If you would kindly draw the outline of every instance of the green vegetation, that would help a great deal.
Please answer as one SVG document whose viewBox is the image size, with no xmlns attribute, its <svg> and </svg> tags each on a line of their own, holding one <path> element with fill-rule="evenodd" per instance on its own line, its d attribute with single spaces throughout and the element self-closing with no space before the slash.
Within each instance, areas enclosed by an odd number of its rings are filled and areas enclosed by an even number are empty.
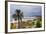
<svg viewBox="0 0 46 34">
<path fill-rule="evenodd" d="M 42 19 L 40 18 L 38 18 L 33 20 L 21 21 L 23 22 L 19 24 L 21 24 L 20 28 L 33 28 L 31 27 L 35 28 L 39 28 L 42 27 Z M 11 29 L 16 29 L 16 27 L 17 27 L 15 23 L 11 23 Z"/>
<path fill-rule="evenodd" d="M 36 28 L 40 28 L 42 25 L 41 21 L 42 23 L 42 19 L 40 18 L 37 19 Z"/>
<path fill-rule="evenodd" d="M 36 28 L 40 28 L 41 26 L 41 25 L 40 21 L 37 21 L 36 26 Z"/>
<path fill-rule="evenodd" d="M 30 29 L 31 28 L 34 26 L 34 28 L 38 28 L 42 27 L 42 21 L 41 17 L 37 17 L 39 18 L 32 20 L 22 21 L 21 25 L 22 23 L 21 27 L 24 28 L 22 27 L 26 28 L 28 25 Z"/>
<path fill-rule="evenodd" d="M 11 23 L 11 25 L 10 29 L 16 29 L 16 24 L 15 23 Z"/>
<path fill-rule="evenodd" d="M 32 22 L 33 25 L 35 25 L 35 22 Z"/>
</svg>

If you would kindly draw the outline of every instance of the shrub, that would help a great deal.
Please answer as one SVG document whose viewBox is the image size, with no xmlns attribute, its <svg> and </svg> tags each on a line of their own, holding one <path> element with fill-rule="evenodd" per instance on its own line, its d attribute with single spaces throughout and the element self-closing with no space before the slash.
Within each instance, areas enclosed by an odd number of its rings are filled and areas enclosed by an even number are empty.
<svg viewBox="0 0 46 34">
<path fill-rule="evenodd" d="M 16 29 L 16 24 L 15 23 L 11 23 L 11 29 Z"/>
<path fill-rule="evenodd" d="M 41 24 L 39 20 L 38 20 L 36 24 L 36 27 L 39 28 L 41 27 Z"/>
</svg>

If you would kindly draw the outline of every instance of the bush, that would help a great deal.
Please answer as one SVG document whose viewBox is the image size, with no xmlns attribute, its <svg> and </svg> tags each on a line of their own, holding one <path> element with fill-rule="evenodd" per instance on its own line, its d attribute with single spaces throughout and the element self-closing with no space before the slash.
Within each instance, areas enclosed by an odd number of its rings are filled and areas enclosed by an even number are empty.
<svg viewBox="0 0 46 34">
<path fill-rule="evenodd" d="M 15 23 L 11 23 L 11 29 L 16 29 L 16 24 Z"/>
<path fill-rule="evenodd" d="M 32 22 L 33 26 L 35 23 L 36 22 Z"/>
<path fill-rule="evenodd" d="M 39 28 L 41 27 L 41 24 L 39 20 L 38 20 L 36 24 L 36 27 Z"/>
</svg>

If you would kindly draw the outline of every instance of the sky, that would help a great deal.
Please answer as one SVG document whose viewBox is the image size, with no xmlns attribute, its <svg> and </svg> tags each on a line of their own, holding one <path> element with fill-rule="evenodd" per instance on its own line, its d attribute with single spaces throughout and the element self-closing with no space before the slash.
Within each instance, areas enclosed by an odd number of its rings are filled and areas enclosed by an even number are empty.
<svg viewBox="0 0 46 34">
<path fill-rule="evenodd" d="M 19 5 L 11 4 L 10 7 L 10 19 L 12 20 L 13 19 L 12 15 L 15 14 L 16 9 L 20 9 L 21 11 L 22 12 L 23 12 L 24 17 L 28 17 L 37 16 L 41 16 L 42 14 L 42 6 L 30 5 Z"/>
</svg>

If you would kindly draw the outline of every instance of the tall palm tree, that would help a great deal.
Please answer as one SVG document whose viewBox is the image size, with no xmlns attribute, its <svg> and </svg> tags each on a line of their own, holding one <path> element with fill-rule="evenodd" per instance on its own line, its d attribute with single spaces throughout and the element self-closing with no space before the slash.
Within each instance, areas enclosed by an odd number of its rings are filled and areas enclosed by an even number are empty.
<svg viewBox="0 0 46 34">
<path fill-rule="evenodd" d="M 15 14 L 13 16 L 14 19 L 17 20 L 18 20 L 18 28 L 20 28 L 22 22 L 23 12 L 22 13 L 20 9 L 16 9 Z"/>
</svg>

